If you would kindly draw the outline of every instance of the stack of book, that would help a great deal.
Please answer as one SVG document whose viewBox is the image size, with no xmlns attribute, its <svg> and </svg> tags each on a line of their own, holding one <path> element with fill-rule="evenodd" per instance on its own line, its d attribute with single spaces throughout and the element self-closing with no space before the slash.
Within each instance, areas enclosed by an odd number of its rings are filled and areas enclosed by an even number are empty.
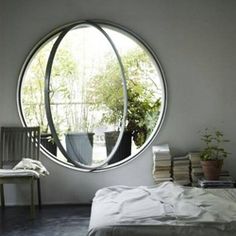
<svg viewBox="0 0 236 236">
<path fill-rule="evenodd" d="M 152 151 L 153 149 L 153 176 L 155 183 L 159 183 L 167 181 L 172 181 L 171 166 L 171 157 L 169 147 L 166 143 L 165 145 L 153 146 Z"/>
<path fill-rule="evenodd" d="M 220 176 L 223 177 L 227 177 L 232 178 L 230 175 L 229 171 L 225 170 L 221 170 Z"/>
<path fill-rule="evenodd" d="M 192 152 L 188 153 L 188 154 L 190 162 L 191 176 L 193 186 L 196 186 L 199 178 L 203 177 L 203 172 L 200 161 L 200 153 L 198 152 Z"/>
<path fill-rule="evenodd" d="M 198 185 L 203 188 L 234 188 L 235 182 L 232 177 L 228 176 L 220 176 L 219 180 L 207 180 L 203 178 L 200 178 L 198 181 Z"/>
<path fill-rule="evenodd" d="M 174 182 L 175 182 L 181 185 L 189 185 L 191 184 L 190 175 L 190 164 L 189 160 L 188 155 L 187 156 L 179 157 L 173 157 L 173 176 Z"/>
</svg>

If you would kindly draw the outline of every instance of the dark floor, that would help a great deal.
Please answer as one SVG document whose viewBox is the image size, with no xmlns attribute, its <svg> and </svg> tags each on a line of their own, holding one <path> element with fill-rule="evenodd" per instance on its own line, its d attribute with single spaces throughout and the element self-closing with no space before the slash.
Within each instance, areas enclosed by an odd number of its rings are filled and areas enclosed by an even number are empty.
<svg viewBox="0 0 236 236">
<path fill-rule="evenodd" d="M 3 236 L 86 236 L 88 229 L 90 213 L 91 206 L 64 205 L 62 206 L 58 206 L 45 206 L 40 210 L 36 209 L 36 216 L 34 220 L 31 220 L 30 217 L 29 207 L 6 207 L 3 211 L 0 207 L 0 235 Z"/>
</svg>

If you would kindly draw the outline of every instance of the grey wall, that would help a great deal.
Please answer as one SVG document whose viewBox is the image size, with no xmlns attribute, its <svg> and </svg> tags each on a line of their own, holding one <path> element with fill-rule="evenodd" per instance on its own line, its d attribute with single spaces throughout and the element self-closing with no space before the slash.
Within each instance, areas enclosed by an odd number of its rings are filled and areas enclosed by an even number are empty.
<svg viewBox="0 0 236 236">
<path fill-rule="evenodd" d="M 19 72 L 26 56 L 35 43 L 51 30 L 66 23 L 82 19 L 103 19 L 116 22 L 132 30 L 145 39 L 157 53 L 166 75 L 169 95 L 167 115 L 163 126 L 154 144 L 168 142 L 174 155 L 183 154 L 189 151 L 200 149 L 201 144 L 198 132 L 206 127 L 215 127 L 223 131 L 231 141 L 227 146 L 232 155 L 225 162 L 225 166 L 236 179 L 236 151 L 235 147 L 236 133 L 235 117 L 236 113 L 236 65 L 236 13 L 236 1 L 232 0 L 134 0 L 119 1 L 113 0 L 0 0 L 1 21 L 0 56 L 0 125 L 13 125 L 20 124 L 16 103 L 16 89 Z M 82 203 L 89 202 L 97 189 L 105 186 L 117 184 L 132 185 L 148 185 L 153 184 L 151 173 L 152 167 L 151 149 L 149 148 L 135 160 L 114 170 L 98 173 L 83 173 L 63 167 L 42 155 L 41 159 L 52 175 L 42 179 L 43 203 Z M 18 189 L 23 193 L 23 197 L 19 197 L 14 191 L 15 187 L 11 186 L 7 190 L 9 204 L 21 204 L 26 202 L 27 189 Z"/>
</svg>

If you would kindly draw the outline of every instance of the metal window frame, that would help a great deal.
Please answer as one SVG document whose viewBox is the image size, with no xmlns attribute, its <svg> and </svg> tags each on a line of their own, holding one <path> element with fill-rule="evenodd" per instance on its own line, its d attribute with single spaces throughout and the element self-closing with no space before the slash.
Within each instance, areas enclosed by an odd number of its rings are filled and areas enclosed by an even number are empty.
<svg viewBox="0 0 236 236">
<path fill-rule="evenodd" d="M 29 64 L 31 60 L 40 48 L 51 39 L 56 36 L 61 34 L 62 31 L 66 29 L 72 28 L 78 25 L 87 23 L 100 26 L 104 25 L 105 26 L 110 27 L 122 33 L 126 33 L 128 37 L 130 37 L 134 40 L 149 53 L 161 75 L 162 90 L 163 94 L 162 99 L 162 104 L 159 117 L 156 123 L 156 127 L 154 129 L 152 133 L 143 145 L 141 149 L 135 154 L 125 158 L 125 159 L 116 163 L 104 167 L 104 163 L 95 167 L 91 167 L 85 166 L 80 163 L 76 166 L 72 166 L 70 163 L 66 163 L 62 161 L 57 159 L 54 155 L 50 153 L 41 145 L 41 148 L 44 154 L 57 163 L 66 167 L 84 172 L 88 172 L 93 171 L 97 172 L 109 170 L 116 168 L 131 161 L 135 159 L 139 156 L 149 147 L 152 142 L 157 136 L 163 124 L 165 116 L 166 116 L 168 100 L 167 91 L 167 84 L 164 72 L 157 56 L 154 50 L 139 36 L 132 31 L 118 24 L 109 21 L 101 20 L 83 20 L 70 23 L 62 26 L 51 32 L 44 37 L 35 45 L 26 58 L 23 64 L 18 80 L 16 97 L 17 101 L 17 107 L 21 122 L 22 122 L 23 126 L 27 126 L 22 109 L 21 100 L 21 91 L 22 83 L 26 69 Z M 119 137 L 122 138 L 122 131 Z M 106 163 L 110 160 L 106 159 Z M 121 65 L 124 70 L 122 63 L 121 64 Z M 118 141 L 117 144 L 118 147 Z"/>
</svg>

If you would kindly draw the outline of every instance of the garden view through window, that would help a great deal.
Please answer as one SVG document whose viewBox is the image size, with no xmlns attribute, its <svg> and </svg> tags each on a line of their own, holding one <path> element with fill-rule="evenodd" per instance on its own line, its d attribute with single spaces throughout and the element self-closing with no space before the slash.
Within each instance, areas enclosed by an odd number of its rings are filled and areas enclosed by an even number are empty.
<svg viewBox="0 0 236 236">
<path fill-rule="evenodd" d="M 60 36 L 66 28 L 62 28 L 39 43 L 37 47 L 31 53 L 25 64 L 20 77 L 19 96 L 20 112 L 23 123 L 27 126 L 41 126 L 41 143 L 46 152 L 61 162 L 80 167 L 92 168 L 98 166 L 108 167 L 126 160 L 138 154 L 150 141 L 158 130 L 163 117 L 166 104 L 165 99 L 166 95 L 164 78 L 158 62 L 154 54 L 145 45 L 129 32 L 110 24 L 94 22 L 95 26 L 87 22 L 83 22 L 70 28 L 59 41 Z M 47 70 L 49 66 L 49 75 L 47 79 Z M 54 56 L 50 55 L 54 49 Z M 54 46 L 58 40 L 58 46 Z"/>
</svg>

